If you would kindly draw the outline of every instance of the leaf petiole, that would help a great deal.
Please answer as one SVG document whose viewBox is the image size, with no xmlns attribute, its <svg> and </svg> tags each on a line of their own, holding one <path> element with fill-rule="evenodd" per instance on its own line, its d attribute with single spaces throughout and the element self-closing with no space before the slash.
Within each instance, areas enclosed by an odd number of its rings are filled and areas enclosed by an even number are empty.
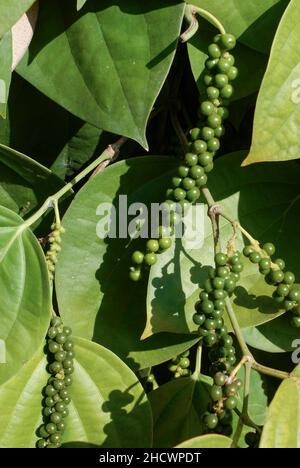
<svg viewBox="0 0 300 468">
<path fill-rule="evenodd" d="M 29 227 L 33 225 L 39 218 L 43 216 L 48 209 L 54 208 L 56 219 L 59 219 L 58 204 L 58 200 L 71 190 L 74 186 L 90 173 L 97 168 L 104 162 L 107 161 L 107 163 L 102 167 L 102 171 L 106 167 L 108 163 L 112 161 L 118 154 L 121 147 L 127 139 L 122 136 L 117 142 L 113 144 L 108 146 L 104 152 L 94 161 L 77 175 L 67 184 L 54 194 L 48 197 L 40 208 L 29 218 L 21 224 L 18 230 L 18 235 L 20 234 Z"/>
<path fill-rule="evenodd" d="M 188 29 L 180 35 L 181 42 L 186 42 L 194 36 L 199 28 L 199 24 L 196 16 L 197 14 L 205 19 L 209 22 L 219 30 L 221 34 L 225 34 L 226 32 L 224 27 L 220 21 L 216 17 L 206 10 L 191 4 L 187 4 L 185 8 L 184 18 L 189 25 Z"/>
</svg>

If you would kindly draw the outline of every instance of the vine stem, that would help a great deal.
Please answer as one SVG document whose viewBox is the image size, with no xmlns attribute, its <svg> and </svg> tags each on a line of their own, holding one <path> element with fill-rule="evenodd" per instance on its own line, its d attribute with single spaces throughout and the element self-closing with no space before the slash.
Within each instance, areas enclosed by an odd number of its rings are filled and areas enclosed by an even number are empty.
<svg viewBox="0 0 300 468">
<path fill-rule="evenodd" d="M 56 223 L 57 227 L 60 227 L 61 223 L 60 215 L 59 210 L 58 203 L 58 199 L 55 199 L 53 203 L 54 206 L 55 218 Z"/>
<path fill-rule="evenodd" d="M 220 210 L 220 216 L 227 220 L 232 226 L 235 232 L 238 229 L 249 241 L 256 251 L 257 250 L 261 250 L 259 242 L 255 239 L 253 237 L 247 230 L 242 227 L 238 221 L 234 220 L 222 212 Z"/>
<path fill-rule="evenodd" d="M 201 372 L 202 351 L 202 344 L 200 343 L 197 348 L 196 359 L 195 370 L 192 377 L 193 377 L 196 379 L 198 379 L 199 375 Z"/>
<path fill-rule="evenodd" d="M 202 192 L 206 200 L 208 207 L 209 207 L 208 214 L 211 220 L 213 234 L 214 242 L 214 246 L 215 254 L 221 251 L 220 237 L 219 228 L 218 218 L 219 218 L 220 209 L 219 205 L 216 204 L 208 188 L 203 186 L 202 191 Z"/>
<path fill-rule="evenodd" d="M 180 124 L 176 113 L 172 111 L 170 113 L 171 122 L 174 129 L 180 141 L 181 146 L 184 153 L 185 153 L 188 147 L 188 141 L 186 136 Z"/>
<path fill-rule="evenodd" d="M 239 419 L 236 431 L 234 435 L 233 440 L 232 447 L 237 447 L 238 442 L 240 438 L 243 427 L 244 424 L 255 429 L 259 434 L 262 430 L 252 421 L 248 414 L 249 398 L 250 392 L 251 374 L 251 370 L 252 366 L 251 362 L 244 363 L 245 369 L 245 376 L 243 396 L 243 402 L 242 413 L 237 409 L 234 411 L 239 415 Z"/>
<path fill-rule="evenodd" d="M 255 251 L 259 252 L 262 256 L 263 257 L 268 258 L 268 257 L 264 251 L 260 246 L 260 244 L 247 230 L 243 228 L 239 222 L 232 219 L 225 214 L 220 210 L 219 215 L 220 213 L 220 216 L 227 220 L 232 226 L 234 231 L 234 236 L 236 236 L 237 229 L 249 240 L 251 245 Z M 271 263 L 271 268 L 274 270 L 278 270 L 281 268 L 276 264 L 272 262 Z"/>
<path fill-rule="evenodd" d="M 245 341 L 239 324 L 232 306 L 230 299 L 227 297 L 225 300 L 226 308 L 228 316 L 240 347 L 243 354 L 245 356 L 250 360 L 254 361 L 254 359 Z"/>
<path fill-rule="evenodd" d="M 121 137 L 116 143 L 109 145 L 106 149 L 100 156 L 77 175 L 67 184 L 54 194 L 48 197 L 40 208 L 29 218 L 21 224 L 18 230 L 18 235 L 25 230 L 33 224 L 50 208 L 54 208 L 56 214 L 56 208 L 58 200 L 62 197 L 68 192 L 79 182 L 91 172 L 97 168 L 103 163 L 107 163 L 102 167 L 102 171 L 114 158 L 116 158 L 122 145 L 127 141 L 127 137 Z"/>
<path fill-rule="evenodd" d="M 229 378 L 227 380 L 228 383 L 232 383 L 234 380 L 234 379 L 240 370 L 245 364 L 248 360 L 247 356 L 243 356 L 239 363 L 238 364 L 233 370 L 230 374 Z"/>
<path fill-rule="evenodd" d="M 220 207 L 215 201 L 210 191 L 207 187 L 203 187 L 202 192 L 205 198 L 209 208 L 208 213 L 211 220 L 214 240 L 215 249 L 215 254 L 220 251 L 220 243 L 219 228 L 217 218 L 221 212 Z M 254 360 L 250 351 L 244 339 L 237 319 L 231 304 L 230 298 L 226 297 L 225 301 L 227 312 L 229 318 L 239 344 L 244 356 L 248 356 L 249 358 Z"/>
<path fill-rule="evenodd" d="M 196 16 L 197 14 L 205 19 L 209 22 L 219 30 L 221 34 L 225 34 L 226 32 L 224 27 L 220 21 L 216 17 L 206 10 L 191 4 L 186 4 L 185 11 L 184 15 L 185 19 L 189 25 L 188 29 L 180 35 L 181 42 L 186 42 L 195 35 L 199 27 L 199 24 Z"/>
<path fill-rule="evenodd" d="M 278 378 L 279 379 L 283 380 L 289 378 L 290 376 L 291 375 L 287 372 L 282 371 L 265 366 L 254 361 L 252 364 L 252 368 L 263 374 Z"/>
<path fill-rule="evenodd" d="M 256 362 L 245 341 L 239 323 L 237 319 L 230 300 L 228 296 L 225 300 L 226 310 L 236 337 L 244 357 L 247 362 L 245 365 L 249 364 L 249 366 L 261 373 L 281 379 L 285 379 L 290 377 L 289 373 L 275 369 L 270 368 Z M 212 223 L 215 247 L 215 254 L 219 251 L 220 242 L 219 237 L 219 231 L 217 217 L 220 215 L 229 221 L 234 226 L 240 226 L 239 223 L 232 220 L 225 215 L 222 214 L 220 206 L 215 201 L 210 191 L 207 187 L 203 187 L 201 190 L 209 208 L 208 213 Z M 247 233 L 253 240 L 259 244 L 249 233 Z"/>
</svg>

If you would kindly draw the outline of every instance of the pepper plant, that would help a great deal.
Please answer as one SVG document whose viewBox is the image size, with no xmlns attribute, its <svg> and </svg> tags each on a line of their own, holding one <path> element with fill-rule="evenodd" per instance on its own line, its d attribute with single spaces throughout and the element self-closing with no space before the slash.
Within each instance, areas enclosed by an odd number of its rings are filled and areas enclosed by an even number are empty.
<svg viewBox="0 0 300 468">
<path fill-rule="evenodd" d="M 300 402 L 300 293 L 299 246 L 300 168 L 299 164 L 300 98 L 299 3 L 295 0 L 227 0 L 194 0 L 192 4 L 182 0 L 129 1 L 53 0 L 34 1 L 0 0 L 0 290 L 0 446 L 35 448 L 84 447 L 119 448 L 299 448 Z M 38 18 L 30 46 L 14 72 L 11 68 L 17 46 L 14 23 L 32 7 L 38 8 Z"/>
</svg>

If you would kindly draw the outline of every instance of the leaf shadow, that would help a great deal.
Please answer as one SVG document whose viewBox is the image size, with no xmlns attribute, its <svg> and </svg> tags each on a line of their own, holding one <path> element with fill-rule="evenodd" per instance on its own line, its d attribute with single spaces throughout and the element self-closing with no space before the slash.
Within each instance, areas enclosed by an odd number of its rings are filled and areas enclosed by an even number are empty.
<svg viewBox="0 0 300 468">
<path fill-rule="evenodd" d="M 177 38 L 176 40 L 173 41 L 167 46 L 155 57 L 146 64 L 146 67 L 149 69 L 153 68 L 168 57 L 171 53 L 173 53 L 177 46 L 178 42 Z"/>
<path fill-rule="evenodd" d="M 251 294 L 247 291 L 245 287 L 241 286 L 237 286 L 234 292 L 234 297 L 233 302 L 237 305 L 249 310 L 257 309 L 260 312 L 264 314 L 273 314 L 280 310 L 280 308 L 275 302 L 272 298 L 266 295 L 262 295 L 256 296 L 255 294 Z"/>
<path fill-rule="evenodd" d="M 188 325 L 185 318 L 184 309 L 178 309 L 177 305 L 179 301 L 183 304 L 185 303 L 185 296 L 182 285 L 181 277 L 179 273 L 180 269 L 180 260 L 181 244 L 180 239 L 175 239 L 175 249 L 173 259 L 161 268 L 162 275 L 153 279 L 152 281 L 152 285 L 154 289 L 154 297 L 151 302 L 151 320 L 150 320 L 152 332 L 155 333 L 161 330 L 161 326 L 162 320 L 166 319 L 166 322 L 172 321 L 172 326 L 180 329 L 184 333 L 189 333 Z M 170 291 L 176 291 L 176 296 L 170 295 Z M 170 266 L 173 265 L 173 273 L 169 272 Z M 168 305 L 170 304 L 173 306 L 171 311 Z M 162 316 L 162 311 L 165 315 L 164 319 Z M 166 304 L 166 309 L 161 305 Z M 171 300 L 175 298 L 175 304 Z"/>
<path fill-rule="evenodd" d="M 189 334 L 158 333 L 141 342 L 141 337 L 146 321 L 146 313 L 145 300 L 148 282 L 148 275 L 146 271 L 140 282 L 135 283 L 129 280 L 128 274 L 131 263 L 131 256 L 134 250 L 145 250 L 145 239 L 136 239 L 131 243 L 128 238 L 113 238 L 107 237 L 100 241 L 105 244 L 105 252 L 101 258 L 101 262 L 95 274 L 100 289 L 101 299 L 95 319 L 92 340 L 112 350 L 116 354 L 130 367 L 136 371 L 140 368 L 140 363 L 135 359 L 137 355 L 149 352 L 152 356 L 161 349 L 192 342 L 195 338 Z M 119 195 L 128 194 L 128 206 L 133 202 L 139 201 L 148 205 L 155 202 L 160 203 L 164 193 L 167 181 L 173 172 L 173 162 L 169 160 L 165 163 L 161 158 L 158 160 L 140 157 L 132 162 L 132 158 L 126 160 L 127 171 L 120 175 L 118 182 L 118 189 L 115 193 L 112 202 L 116 209 L 116 217 L 118 222 L 120 215 L 124 216 L 124 209 L 119 204 Z M 126 229 L 129 221 L 134 217 L 127 216 Z M 151 191 L 146 185 L 151 182 Z M 172 354 L 165 359 L 171 359 Z"/>
<path fill-rule="evenodd" d="M 105 419 L 109 420 L 101 429 L 105 435 L 104 441 L 100 444 L 78 441 L 71 441 L 62 444 L 62 448 L 135 448 L 141 445 L 141 440 L 142 428 L 150 433 L 150 428 L 145 427 L 145 411 L 150 411 L 145 400 L 145 393 L 141 392 L 140 396 L 136 399 L 131 392 L 134 387 L 139 384 L 138 380 L 125 390 L 112 390 L 106 400 L 102 403 L 101 410 L 105 415 Z M 134 402 L 132 409 L 127 408 Z"/>
<path fill-rule="evenodd" d="M 106 435 L 106 438 L 101 446 L 107 448 L 116 447 L 116 437 L 118 440 L 117 447 L 131 447 L 139 430 L 136 426 L 134 429 L 134 422 L 137 417 L 140 421 L 141 425 L 143 425 L 143 403 L 140 403 L 144 396 L 143 392 L 135 402 L 131 411 L 126 410 L 126 407 L 134 401 L 134 397 L 130 393 L 131 386 L 126 391 L 114 390 L 109 394 L 109 398 L 102 406 L 102 411 L 109 414 L 111 421 L 104 426 L 103 431 Z M 124 431 L 124 428 L 131 426 L 133 432 L 129 431 L 128 432 Z"/>
<path fill-rule="evenodd" d="M 183 254 L 192 264 L 190 271 L 190 282 L 198 286 L 203 286 L 204 282 L 207 278 L 210 265 L 203 265 L 192 257 L 185 249 L 180 238 L 175 239 L 175 249 L 174 256 L 171 261 L 164 265 L 161 271 L 162 275 L 152 280 L 152 285 L 155 291 L 151 304 L 152 317 L 150 322 L 153 333 L 161 331 L 162 322 L 165 320 L 168 327 L 168 322 L 172 321 L 172 330 L 184 333 L 191 333 L 186 311 L 185 307 L 187 299 L 182 282 L 182 275 L 180 274 L 182 257 Z M 170 268 L 172 268 L 172 272 L 169 272 Z"/>
<path fill-rule="evenodd" d="M 289 3 L 289 0 L 281 0 L 273 5 L 269 8 L 259 17 L 240 35 L 240 39 L 246 44 L 252 43 L 254 36 L 258 41 L 260 37 L 263 41 L 264 47 L 264 52 L 260 51 L 262 53 L 268 54 L 271 48 L 276 31 L 279 23 L 285 10 Z"/>
</svg>

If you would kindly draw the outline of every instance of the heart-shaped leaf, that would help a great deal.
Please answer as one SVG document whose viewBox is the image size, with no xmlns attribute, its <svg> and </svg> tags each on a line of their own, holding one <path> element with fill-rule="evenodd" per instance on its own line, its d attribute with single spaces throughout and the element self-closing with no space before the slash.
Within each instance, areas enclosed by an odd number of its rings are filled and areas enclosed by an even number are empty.
<svg viewBox="0 0 300 468">
<path fill-rule="evenodd" d="M 209 434 L 202 436 L 193 438 L 186 441 L 176 446 L 177 449 L 181 449 L 202 448 L 230 448 L 232 444 L 232 440 L 229 438 L 224 436 L 213 434 Z"/>
<path fill-rule="evenodd" d="M 36 430 L 42 422 L 42 417 L 41 412 L 42 390 L 47 381 L 46 365 L 47 361 L 41 350 L 39 351 L 24 365 L 15 376 L 0 386 L 0 401 L 1 415 L 0 438 L 0 444 L 2 448 L 29 448 L 34 447 L 37 440 Z"/>
<path fill-rule="evenodd" d="M 62 178 L 69 177 L 75 173 L 94 156 L 99 156 L 112 141 L 112 136 L 108 133 L 101 131 L 96 127 L 88 123 L 83 123 L 73 117 L 70 123 L 70 130 L 72 127 L 72 121 L 76 120 L 77 122 L 75 133 L 65 140 L 67 140 L 51 166 L 51 170 Z"/>
<path fill-rule="evenodd" d="M 265 388 L 265 381 L 264 377 L 258 372 L 252 369 L 250 379 L 250 386 L 248 402 L 248 413 L 253 422 L 259 426 L 263 426 L 266 420 L 267 412 L 268 401 L 268 397 Z M 245 376 L 245 372 L 243 368 L 238 374 L 238 378 L 244 382 Z M 240 398 L 239 408 L 242 412 L 242 398 Z M 242 397 L 243 392 L 241 389 L 240 394 Z"/>
<path fill-rule="evenodd" d="M 79 338 L 74 338 L 76 353 L 76 359 L 74 365 L 73 381 L 70 391 L 72 401 L 69 407 L 70 413 L 66 421 L 66 430 L 63 436 L 63 446 L 68 447 L 91 447 L 98 446 L 110 448 L 147 447 L 151 446 L 152 438 L 152 420 L 150 406 L 147 400 L 143 389 L 134 373 L 118 358 L 111 352 L 96 344 Z M 36 432 L 42 421 L 41 413 L 42 409 L 42 390 L 46 383 L 49 376 L 46 372 L 46 359 L 42 352 L 38 352 L 19 372 L 18 374 L 0 387 L 0 406 L 1 412 L 0 445 L 7 448 L 34 447 L 37 440 Z"/>
<path fill-rule="evenodd" d="M 0 204 L 16 212 L 21 216 L 27 216 L 43 202 L 50 195 L 55 193 L 63 186 L 63 182 L 51 172 L 51 171 L 29 157 L 10 148 L 0 144 Z"/>
<path fill-rule="evenodd" d="M 76 358 L 73 384 L 70 391 L 72 400 L 70 407 L 70 418 L 64 438 L 64 444 L 70 446 L 78 441 L 109 448 L 125 448 L 152 447 L 152 416 L 150 406 L 144 391 L 135 374 L 115 355 L 110 351 L 99 345 L 83 339 L 76 338 L 75 342 Z"/>
<path fill-rule="evenodd" d="M 236 35 L 242 43 L 257 50 L 258 52 L 268 53 L 271 47 L 272 42 L 277 26 L 282 15 L 290 0 L 253 0 L 249 1 L 241 0 L 228 0 L 225 2 L 220 2 L 220 0 L 194 0 L 192 3 L 199 7 L 206 9 L 217 17 L 224 25 L 227 31 Z"/>
<path fill-rule="evenodd" d="M 0 9 L 1 13 L 0 24 L 0 37 L 2 37 L 16 22 L 22 15 L 22 14 L 26 12 L 36 0 L 0 0 Z"/>
<path fill-rule="evenodd" d="M 91 179 L 77 195 L 63 219 L 66 230 L 62 240 L 62 250 L 57 267 L 56 276 L 56 288 L 60 312 L 66 322 L 72 322 L 76 335 L 95 340 L 112 350 L 135 369 L 148 367 L 165 361 L 192 346 L 198 338 L 187 335 L 176 337 L 164 334 L 142 343 L 140 337 L 145 319 L 146 278 L 138 284 L 130 282 L 128 275 L 131 254 L 135 247 L 127 240 L 127 220 L 123 218 L 131 203 L 143 203 L 158 202 L 162 199 L 169 176 L 158 177 L 173 168 L 176 163 L 173 158 L 161 157 L 141 157 L 119 162 L 109 167 L 102 173 Z M 97 233 L 97 225 L 101 219 L 97 212 L 97 207 L 104 202 L 113 204 L 116 209 L 116 218 L 125 223 L 121 226 L 125 233 L 125 238 L 98 238 Z M 128 196 L 128 205 L 119 195 Z M 113 208 L 108 205 L 110 213 Z"/>
<path fill-rule="evenodd" d="M 44 255 L 38 242 L 30 230 L 25 227 L 20 217 L 6 208 L 0 206 L 0 287 L 1 293 L 0 314 L 1 318 L 0 325 L 0 335 L 2 355 L 0 362 L 0 384 L 4 382 L 18 372 L 21 367 L 29 360 L 41 345 L 44 339 L 50 318 L 51 300 L 49 279 Z"/>
<path fill-rule="evenodd" d="M 0 142 L 24 154 L 28 154 L 36 161 L 48 167 L 61 178 L 70 177 L 76 172 L 91 158 L 100 154 L 116 137 L 102 131 L 98 128 L 83 121 L 71 114 L 41 93 L 18 75 L 14 73 L 11 85 L 6 119 L 0 119 Z"/>
<path fill-rule="evenodd" d="M 11 78 L 12 58 L 12 38 L 11 33 L 9 30 L 2 38 L 0 34 L 0 116 L 4 118 L 6 117 L 6 109 Z"/>
<path fill-rule="evenodd" d="M 299 31 L 300 11 L 298 0 L 292 0 L 282 18 L 275 37 L 267 70 L 260 90 L 255 113 L 252 147 L 250 153 L 243 165 L 264 161 L 283 161 L 299 158 L 300 147 L 298 135 L 300 128 L 300 102 L 299 95 L 300 87 L 299 72 L 300 52 L 298 46 L 300 35 Z"/>
<path fill-rule="evenodd" d="M 255 327 L 247 328 L 243 330 L 244 337 L 247 343 L 254 348 L 271 353 L 282 353 L 294 350 L 293 343 L 299 336 L 299 330 L 292 326 L 286 315 L 277 318 L 271 322 Z"/>
<path fill-rule="evenodd" d="M 155 100 L 165 80 L 173 60 L 181 27 L 184 8 L 184 3 L 179 0 L 166 0 L 163 4 L 158 0 L 149 3 L 142 2 L 101 0 L 101 2 L 88 2 L 86 6 L 78 12 L 74 1 L 46 0 L 41 3 L 38 24 L 29 52 L 18 68 L 18 72 L 42 92 L 78 117 L 100 128 L 133 138 L 147 148 L 145 132 L 146 124 Z M 85 47 L 81 47 L 84 40 Z"/>
<path fill-rule="evenodd" d="M 278 257 L 285 258 L 288 270 L 293 270 L 300 279 L 298 241 L 300 233 L 300 226 L 297 213 L 300 205 L 299 192 L 299 181 L 300 169 L 298 165 L 289 166 L 282 164 L 272 167 L 268 165 L 254 166 L 244 169 L 239 166 L 244 153 L 235 153 L 219 159 L 216 163 L 214 172 L 209 176 L 209 187 L 214 197 L 221 205 L 223 211 L 233 219 L 237 219 L 253 236 L 261 241 L 272 241 L 276 244 Z M 191 248 L 189 239 L 177 239 L 172 248 L 158 258 L 158 262 L 151 270 L 148 287 L 147 306 L 147 324 L 142 338 L 164 331 L 184 333 L 197 329 L 193 323 L 194 305 L 198 299 L 199 289 L 207 277 L 208 266 L 213 265 L 213 241 L 210 221 L 206 214 L 206 208 L 204 205 L 202 216 L 198 212 L 199 225 L 196 239 Z M 266 284 L 263 277 L 259 274 L 256 266 L 245 260 L 245 270 L 233 297 L 233 305 L 241 327 L 246 328 L 268 322 L 283 313 L 274 303 L 271 297 L 274 288 Z M 230 223 L 220 218 L 220 236 L 224 246 L 233 234 Z M 240 236 L 237 241 L 237 248 L 243 248 L 244 242 Z"/>
<path fill-rule="evenodd" d="M 153 414 L 154 430 L 154 447 L 172 447 L 190 438 L 201 435 L 204 429 L 203 420 L 203 415 L 207 408 L 208 403 L 211 402 L 209 391 L 213 381 L 209 377 L 200 375 L 199 378 L 182 378 L 171 381 L 159 387 L 148 395 Z"/>
<path fill-rule="evenodd" d="M 269 408 L 267 420 L 262 433 L 260 444 L 260 448 L 299 448 L 300 446 L 299 432 L 300 420 L 300 366 L 298 365 L 289 378 L 284 380 L 280 386 Z"/>
</svg>

